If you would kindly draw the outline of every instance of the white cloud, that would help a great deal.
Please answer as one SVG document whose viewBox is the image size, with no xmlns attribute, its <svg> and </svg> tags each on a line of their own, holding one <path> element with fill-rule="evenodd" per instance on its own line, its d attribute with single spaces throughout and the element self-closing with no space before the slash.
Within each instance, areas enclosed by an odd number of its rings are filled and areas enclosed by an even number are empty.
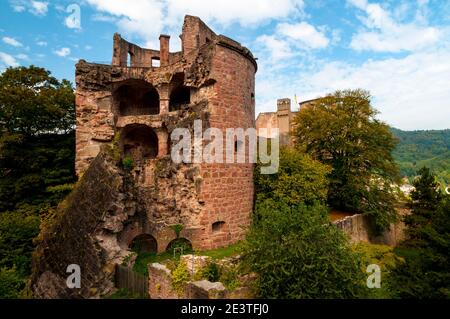
<svg viewBox="0 0 450 319">
<path fill-rule="evenodd" d="M 360 30 L 353 36 L 350 47 L 358 51 L 371 50 L 378 52 L 390 52 L 413 51 L 425 48 L 436 43 L 440 39 L 441 33 L 439 29 L 425 25 L 425 8 L 426 2 L 423 2 L 419 7 L 418 13 L 421 12 L 416 21 L 409 23 L 400 23 L 394 20 L 391 14 L 387 11 L 379 4 L 372 4 L 364 0 L 348 0 L 349 3 L 364 11 L 366 16 L 361 19 L 366 28 Z"/>
<path fill-rule="evenodd" d="M 29 60 L 29 59 L 28 55 L 22 53 L 17 55 L 16 54 L 16 58 L 20 60 Z"/>
<path fill-rule="evenodd" d="M 23 46 L 22 43 L 21 43 L 15 39 L 10 37 L 3 37 L 2 39 L 4 43 L 5 43 L 12 46 L 17 47 L 21 47 Z"/>
<path fill-rule="evenodd" d="M 71 51 L 70 48 L 64 47 L 59 50 L 55 50 L 54 53 L 59 56 L 61 57 L 65 57 L 69 55 L 70 55 Z"/>
<path fill-rule="evenodd" d="M 0 52 L 0 68 L 3 67 L 15 67 L 19 66 L 19 64 L 14 57 L 6 53 L 2 52 Z"/>
<path fill-rule="evenodd" d="M 36 45 L 43 47 L 47 46 L 49 44 L 45 41 L 39 41 L 35 43 L 38 44 Z"/>
<path fill-rule="evenodd" d="M 97 14 L 91 18 L 98 21 L 109 21 L 114 20 L 120 30 L 129 36 L 137 36 L 149 44 L 156 44 L 160 32 L 179 34 L 179 24 L 185 14 L 197 15 L 206 22 L 226 26 L 232 23 L 239 23 L 246 26 L 250 24 L 254 25 L 279 18 L 293 17 L 301 13 L 303 8 L 303 0 L 280 0 L 275 4 L 270 0 L 230 0 L 226 1 L 220 0 L 212 0 L 208 1 L 200 0 L 181 1 L 177 0 L 134 0 L 132 5 L 120 0 L 85 0 L 91 5 L 101 12 L 108 15 Z"/>
<path fill-rule="evenodd" d="M 266 50 L 269 55 L 271 60 L 276 60 L 288 58 L 294 55 L 288 42 L 278 39 L 272 35 L 261 35 L 256 40 L 257 45 L 259 44 L 263 46 L 263 55 Z"/>
<path fill-rule="evenodd" d="M 31 0 L 10 0 L 11 7 L 12 7 L 15 12 L 23 12 L 27 10 L 31 13 L 38 16 L 43 16 L 47 15 L 49 2 Z"/>
<path fill-rule="evenodd" d="M 35 1 L 31 1 L 31 12 L 37 15 L 46 15 L 48 11 L 48 2 Z"/>
<path fill-rule="evenodd" d="M 318 97 L 339 89 L 356 88 L 368 89 L 374 97 L 373 104 L 381 113 L 379 117 L 389 124 L 402 129 L 438 129 L 449 128 L 450 108 L 450 51 L 448 47 L 429 51 L 411 54 L 403 58 L 392 58 L 377 60 L 370 60 L 360 64 L 354 64 L 339 61 L 323 63 L 312 71 L 305 71 L 300 68 L 295 68 L 296 76 L 273 74 L 266 72 L 258 75 L 256 95 L 258 100 L 257 112 L 272 111 L 276 108 L 276 99 L 282 97 L 291 97 L 296 93 L 300 101 Z"/>
<path fill-rule="evenodd" d="M 246 26 L 250 24 L 256 24 L 265 21 L 279 18 L 292 17 L 299 13 L 303 10 L 304 4 L 304 0 L 280 0 L 275 3 L 270 0 L 227 0 L 229 1 L 213 0 L 209 1 L 199 0 L 182 1 L 176 0 L 168 0 L 168 15 L 169 21 L 178 21 L 186 14 L 196 15 L 208 22 L 216 22 L 220 24 L 225 25 L 236 22 Z"/>
<path fill-rule="evenodd" d="M 312 25 L 305 22 L 299 22 L 301 23 L 294 24 L 282 23 L 277 26 L 277 32 L 282 35 L 288 37 L 292 39 L 300 42 L 302 46 L 313 49 L 326 48 L 330 42 L 324 33 L 318 30 Z"/>
</svg>

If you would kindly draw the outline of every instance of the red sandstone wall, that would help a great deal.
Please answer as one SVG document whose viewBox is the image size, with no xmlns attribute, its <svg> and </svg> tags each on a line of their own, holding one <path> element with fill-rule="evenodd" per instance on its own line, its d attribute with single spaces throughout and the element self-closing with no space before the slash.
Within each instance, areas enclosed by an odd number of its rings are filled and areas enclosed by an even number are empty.
<svg viewBox="0 0 450 319">
<path fill-rule="evenodd" d="M 200 246 L 204 249 L 209 249 L 226 246 L 242 239 L 244 234 L 244 227 L 249 225 L 252 211 L 254 190 L 253 181 L 253 164 L 249 164 L 247 159 L 247 164 L 227 164 L 223 163 L 203 164 L 201 168 L 203 180 L 201 196 L 205 203 L 201 218 L 201 224 L 204 232 Z M 223 132 L 225 146 L 225 129 L 230 128 L 241 128 L 245 129 L 255 127 L 255 108 L 253 95 L 255 91 L 255 67 L 251 61 L 239 53 L 216 44 L 216 49 L 212 64 L 212 73 L 214 78 L 218 79 L 214 86 L 214 94 L 209 101 L 211 115 L 210 120 L 211 127 L 221 128 Z M 211 225 L 218 221 L 226 222 L 221 230 L 214 232 Z"/>
</svg>

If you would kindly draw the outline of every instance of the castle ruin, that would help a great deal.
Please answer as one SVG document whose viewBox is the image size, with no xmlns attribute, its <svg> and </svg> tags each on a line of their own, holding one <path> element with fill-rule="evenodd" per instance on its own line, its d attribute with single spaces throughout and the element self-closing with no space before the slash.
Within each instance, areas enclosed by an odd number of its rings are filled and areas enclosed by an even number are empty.
<svg viewBox="0 0 450 319">
<path fill-rule="evenodd" d="M 118 34 L 114 35 L 112 65 L 89 63 L 81 59 L 76 66 L 76 170 L 80 178 L 79 184 L 59 210 L 62 216 L 42 235 L 34 259 L 32 286 L 37 297 L 79 296 L 92 297 L 102 295 L 111 289 L 114 264 L 121 263 L 136 243 L 152 252 L 165 252 L 175 240 L 183 239 L 196 250 L 203 250 L 224 247 L 243 239 L 246 227 L 250 223 L 253 206 L 253 165 L 247 158 L 246 163 L 216 163 L 176 164 L 171 159 L 171 134 L 175 128 L 186 128 L 192 131 L 194 120 L 202 120 L 203 129 L 211 127 L 218 128 L 224 132 L 228 128 L 255 128 L 255 85 L 256 61 L 249 50 L 238 43 L 222 35 L 217 35 L 197 17 L 186 15 L 181 36 L 182 51 L 170 53 L 170 36 L 160 35 L 160 50 L 145 49 L 126 41 Z M 81 265 L 85 286 L 78 290 L 68 290 L 63 286 L 67 264 Z M 176 225 L 182 225 L 181 233 L 173 230 Z M 122 165 L 126 159 L 128 168 Z"/>
</svg>

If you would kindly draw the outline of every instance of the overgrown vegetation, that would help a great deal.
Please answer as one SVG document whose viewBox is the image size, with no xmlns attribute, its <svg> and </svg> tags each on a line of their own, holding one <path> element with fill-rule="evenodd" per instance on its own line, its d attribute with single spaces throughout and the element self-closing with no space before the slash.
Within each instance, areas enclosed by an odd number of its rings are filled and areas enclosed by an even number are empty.
<svg viewBox="0 0 450 319">
<path fill-rule="evenodd" d="M 412 193 L 412 214 L 406 217 L 408 238 L 394 251 L 405 261 L 392 271 L 393 294 L 401 298 L 450 298 L 450 197 L 442 194 L 435 177 L 426 167 L 419 171 L 420 176 L 414 183 L 415 189 Z"/>
<path fill-rule="evenodd" d="M 354 298 L 361 294 L 363 275 L 361 271 L 361 260 L 352 250 L 344 234 L 333 225 L 328 222 L 328 208 L 318 205 L 310 206 L 300 205 L 296 206 L 273 200 L 266 200 L 257 203 L 253 225 L 243 246 L 243 259 L 248 271 L 256 273 L 258 277 L 255 284 L 259 297 L 268 298 Z"/>
<path fill-rule="evenodd" d="M 340 210 L 366 213 L 374 218 L 374 230 L 377 234 L 386 229 L 392 222 L 397 221 L 397 215 L 394 206 L 396 199 L 395 189 L 392 185 L 399 182 L 398 168 L 392 156 L 392 152 L 396 145 L 396 141 L 387 125 L 376 118 L 377 112 L 371 105 L 371 98 L 369 92 L 362 90 L 337 91 L 316 101 L 314 105 L 301 109 L 295 119 L 296 126 L 295 139 L 297 148 L 311 155 L 314 159 L 331 166 L 332 170 L 328 177 L 330 183 L 328 195 L 328 204 L 332 207 Z"/>
<path fill-rule="evenodd" d="M 74 164 L 75 152 L 74 132 L 75 116 L 75 99 L 71 83 L 65 80 L 59 81 L 51 76 L 50 72 L 38 67 L 27 67 L 10 68 L 0 75 L 0 265 L 1 269 L 0 282 L 0 298 L 18 298 L 30 271 L 33 246 L 32 239 L 38 235 L 40 218 L 44 219 L 48 213 L 69 193 L 75 180 Z"/>
<path fill-rule="evenodd" d="M 281 148 L 280 152 L 279 169 L 276 174 L 260 174 L 259 164 L 255 169 L 255 184 L 257 200 L 261 201 L 269 198 L 282 201 L 292 205 L 297 205 L 302 203 L 311 205 L 316 202 L 326 203 L 328 189 L 328 183 L 327 176 L 331 171 L 331 167 L 314 160 L 309 156 L 305 154 L 289 148 Z"/>
</svg>

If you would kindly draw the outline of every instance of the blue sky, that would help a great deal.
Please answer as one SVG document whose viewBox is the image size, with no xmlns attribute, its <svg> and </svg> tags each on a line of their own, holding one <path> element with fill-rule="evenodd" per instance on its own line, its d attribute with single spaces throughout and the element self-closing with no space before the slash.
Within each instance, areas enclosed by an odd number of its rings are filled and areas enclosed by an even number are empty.
<svg viewBox="0 0 450 319">
<path fill-rule="evenodd" d="M 338 89 L 361 88 L 369 90 L 373 96 L 373 105 L 380 111 L 379 118 L 391 125 L 405 130 L 450 128 L 450 0 L 396 0 L 386 1 L 364 0 L 208 0 L 83 0 L 79 1 L 59 0 L 2 0 L 0 4 L 0 72 L 9 66 L 28 65 L 32 64 L 48 68 L 57 78 L 67 78 L 74 83 L 74 65 L 79 58 L 94 62 L 110 63 L 112 54 L 112 37 L 114 32 L 119 32 L 127 39 L 145 47 L 158 48 L 158 36 L 162 33 L 171 34 L 171 52 L 180 49 L 179 37 L 184 14 L 198 15 L 216 32 L 234 38 L 250 49 L 258 59 L 259 67 L 256 86 L 257 112 L 272 111 L 276 108 L 276 98 L 297 96 L 298 101 L 314 98 Z M 76 19 L 79 11 L 81 20 Z"/>
</svg>

